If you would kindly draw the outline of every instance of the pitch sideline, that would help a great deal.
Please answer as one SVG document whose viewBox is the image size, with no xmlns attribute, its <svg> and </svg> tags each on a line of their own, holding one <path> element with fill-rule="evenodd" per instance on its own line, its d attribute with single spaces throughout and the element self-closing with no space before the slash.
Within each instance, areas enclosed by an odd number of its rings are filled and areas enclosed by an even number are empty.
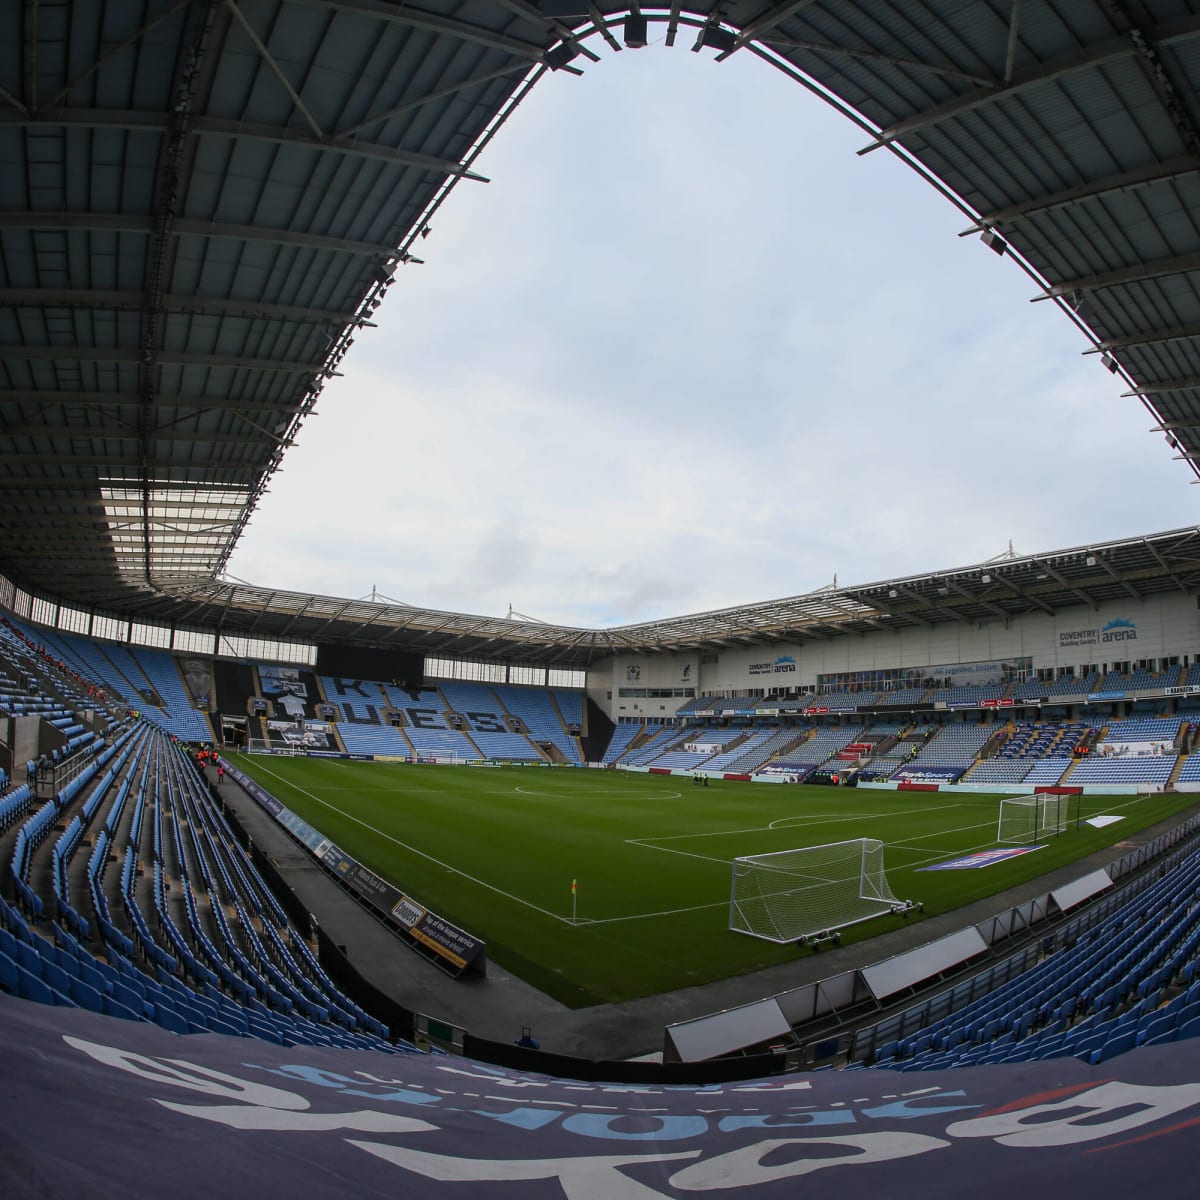
<svg viewBox="0 0 1200 1200">
<path fill-rule="evenodd" d="M 449 864 L 382 830 L 279 775 L 264 765 L 261 770 L 314 801 L 380 837 L 458 876 L 521 905 L 568 926 L 572 925 L 570 918 L 554 913 Z"/>
</svg>

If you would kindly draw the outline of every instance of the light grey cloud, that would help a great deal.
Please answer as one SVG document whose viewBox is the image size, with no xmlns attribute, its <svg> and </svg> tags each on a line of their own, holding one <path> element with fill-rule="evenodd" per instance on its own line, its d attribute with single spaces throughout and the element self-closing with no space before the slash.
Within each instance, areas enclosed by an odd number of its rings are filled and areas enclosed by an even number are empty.
<svg viewBox="0 0 1200 1200">
<path fill-rule="evenodd" d="M 854 156 L 864 135 L 779 74 L 744 55 L 718 66 L 702 56 L 656 47 L 606 58 L 581 78 L 551 77 L 518 109 L 480 164 L 494 183 L 458 187 L 421 250 L 428 265 L 408 268 L 330 386 L 271 487 L 230 565 L 235 574 L 275 586 L 359 596 L 371 590 L 431 607 L 501 615 L 509 609 L 580 626 L 622 623 L 796 594 L 831 582 L 856 583 L 985 560 L 1012 542 L 1022 553 L 1177 527 L 1194 519 L 1190 477 L 1093 355 L 1065 317 L 1047 304 L 1029 304 L 1036 287 L 1013 264 L 958 233 L 966 219 L 891 155 Z"/>
</svg>

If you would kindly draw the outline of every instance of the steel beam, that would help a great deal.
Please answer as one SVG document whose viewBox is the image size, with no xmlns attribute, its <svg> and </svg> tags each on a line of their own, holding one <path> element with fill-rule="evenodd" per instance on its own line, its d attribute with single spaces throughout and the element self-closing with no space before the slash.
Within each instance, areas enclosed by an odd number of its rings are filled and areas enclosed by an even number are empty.
<svg viewBox="0 0 1200 1200">
<path fill-rule="evenodd" d="M 197 116 L 188 123 L 194 134 L 266 141 L 275 144 L 299 146 L 346 156 L 385 161 L 487 183 L 486 177 L 469 170 L 456 160 L 409 151 L 386 145 L 333 137 L 321 138 L 293 128 L 207 116 Z M 170 119 L 164 114 L 125 110 L 89 109 L 62 109 L 52 114 L 40 114 L 0 111 L 0 125 L 30 127 L 109 128 L 166 133 Z"/>
<path fill-rule="evenodd" d="M 1193 252 L 1144 262 L 1061 282 L 1050 287 L 1041 295 L 1033 298 L 1034 302 L 1049 299 L 1067 298 L 1076 292 L 1085 292 L 1123 286 L 1151 279 L 1186 273 L 1200 270 L 1200 253 Z"/>
<path fill-rule="evenodd" d="M 969 236 L 980 233 L 987 229 L 1009 224 L 1087 200 L 1119 192 L 1170 181 L 1200 172 L 1200 158 L 1187 154 L 1131 170 L 1117 173 L 1091 180 L 1085 183 L 982 214 L 975 223 L 961 232 L 958 236 Z"/>
<path fill-rule="evenodd" d="M 1092 68 L 1131 58 L 1140 53 L 1127 32 L 1094 42 L 1070 53 L 1014 73 L 1010 81 L 1001 80 L 914 115 L 881 131 L 875 141 L 857 152 L 861 155 L 889 145 L 925 128 L 960 117 L 976 109 Z M 1180 21 L 1143 31 L 1143 36 L 1158 46 L 1188 39 L 1200 32 L 1200 18 L 1193 16 Z"/>
</svg>

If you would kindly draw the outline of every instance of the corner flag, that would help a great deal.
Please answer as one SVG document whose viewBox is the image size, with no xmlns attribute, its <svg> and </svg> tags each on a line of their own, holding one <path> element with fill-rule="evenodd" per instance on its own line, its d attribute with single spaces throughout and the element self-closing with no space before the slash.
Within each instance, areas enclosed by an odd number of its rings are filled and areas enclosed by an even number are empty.
<svg viewBox="0 0 1200 1200">
<path fill-rule="evenodd" d="M 574 896 L 577 892 L 577 880 L 573 878 L 571 886 L 571 891 Z"/>
</svg>

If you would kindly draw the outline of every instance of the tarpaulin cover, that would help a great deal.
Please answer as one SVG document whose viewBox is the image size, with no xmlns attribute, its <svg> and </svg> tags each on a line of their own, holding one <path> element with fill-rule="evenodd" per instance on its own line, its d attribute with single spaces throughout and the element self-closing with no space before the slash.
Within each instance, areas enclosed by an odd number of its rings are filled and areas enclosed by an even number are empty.
<svg viewBox="0 0 1200 1200">
<path fill-rule="evenodd" d="M 1093 1068 L 1073 1058 L 930 1072 L 865 1071 L 823 1072 L 701 1088 L 588 1084 L 483 1066 L 466 1059 L 282 1046 L 217 1035 L 176 1036 L 153 1026 L 0 997 L 0 1196 L 73 1199 L 164 1195 L 179 1200 L 328 1196 L 511 1200 L 649 1200 L 709 1193 L 758 1200 L 844 1200 L 848 1196 L 1001 1198 L 1023 1194 L 1088 1196 L 1088 1200 L 1127 1200 L 1131 1193 L 1166 1198 L 1196 1196 L 1195 1149 L 1200 1119 L 1200 1039 L 1136 1050 Z"/>
</svg>

